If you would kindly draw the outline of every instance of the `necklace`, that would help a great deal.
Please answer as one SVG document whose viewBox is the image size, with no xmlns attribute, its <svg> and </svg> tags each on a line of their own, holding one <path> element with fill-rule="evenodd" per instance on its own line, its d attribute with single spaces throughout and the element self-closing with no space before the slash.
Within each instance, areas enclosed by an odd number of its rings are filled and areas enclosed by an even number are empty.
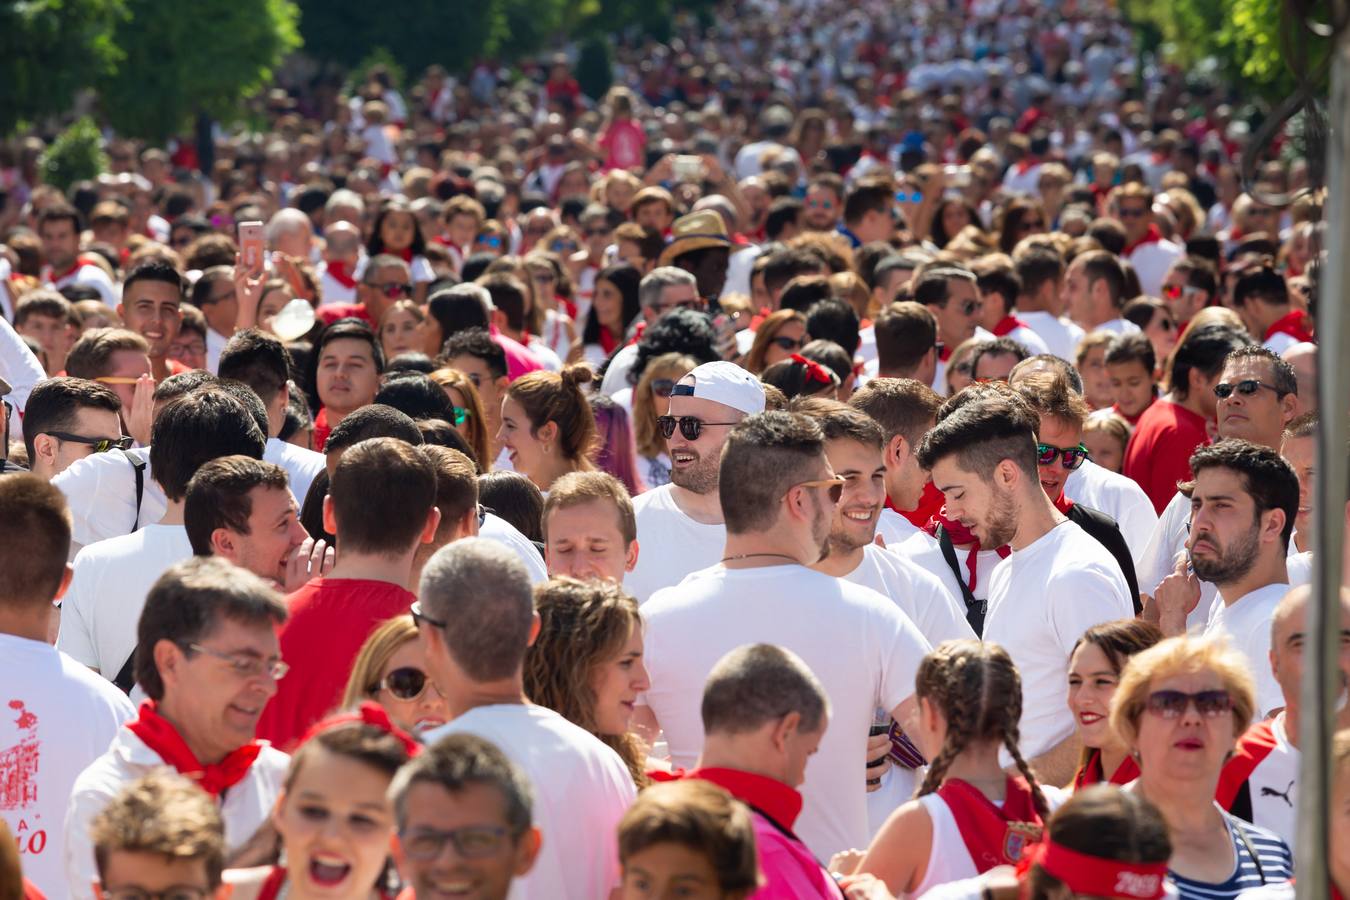
<svg viewBox="0 0 1350 900">
<path fill-rule="evenodd" d="M 765 552 L 760 552 L 756 553 L 751 553 L 741 554 L 724 557 L 721 562 L 733 561 L 756 557 L 769 557 L 789 560 L 794 563 L 801 563 L 797 558 L 786 554 Z"/>
</svg>

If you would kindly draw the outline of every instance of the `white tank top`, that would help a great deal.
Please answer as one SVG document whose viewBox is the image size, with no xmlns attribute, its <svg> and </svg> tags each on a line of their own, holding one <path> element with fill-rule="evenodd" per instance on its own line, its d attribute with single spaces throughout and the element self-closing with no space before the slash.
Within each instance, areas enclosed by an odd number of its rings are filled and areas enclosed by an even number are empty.
<svg viewBox="0 0 1350 900">
<path fill-rule="evenodd" d="M 925 875 L 915 891 L 907 896 L 919 897 L 935 886 L 974 877 L 979 874 L 952 813 L 946 802 L 937 793 L 931 793 L 918 798 L 932 822 L 932 839 Z"/>
</svg>

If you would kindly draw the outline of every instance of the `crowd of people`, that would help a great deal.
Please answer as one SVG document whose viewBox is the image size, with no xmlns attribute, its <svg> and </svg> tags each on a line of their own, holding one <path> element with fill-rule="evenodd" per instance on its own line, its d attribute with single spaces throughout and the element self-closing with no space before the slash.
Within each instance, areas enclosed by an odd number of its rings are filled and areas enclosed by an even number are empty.
<svg viewBox="0 0 1350 900">
<path fill-rule="evenodd" d="M 1291 896 L 1299 810 L 1300 710 L 1314 542 L 1316 487 L 1318 316 L 1324 196 L 1284 140 L 1266 149 L 1249 185 L 1236 169 L 1250 132 L 1222 86 L 1136 58 L 1129 31 L 1109 4 L 915 3 L 895 17 L 879 2 L 757 0 L 711 29 L 684 23 L 670 42 L 615 47 L 615 86 L 597 101 L 582 95 L 566 55 L 525 66 L 517 81 L 486 61 L 458 80 L 433 67 L 404 94 L 379 67 L 347 91 L 273 89 L 263 132 L 155 147 L 109 136 L 110 172 L 62 191 L 41 182 L 37 136 L 9 146 L 0 227 L 0 385 L 7 451 L 0 483 L 0 677 L 10 713 L 0 724 L 0 895 L 33 898 L 576 898 L 1275 898 Z M 1336 897 L 1350 895 L 1350 731 L 1335 740 L 1328 861 Z M 1350 592 L 1340 605 L 1342 693 L 1350 682 Z"/>
</svg>

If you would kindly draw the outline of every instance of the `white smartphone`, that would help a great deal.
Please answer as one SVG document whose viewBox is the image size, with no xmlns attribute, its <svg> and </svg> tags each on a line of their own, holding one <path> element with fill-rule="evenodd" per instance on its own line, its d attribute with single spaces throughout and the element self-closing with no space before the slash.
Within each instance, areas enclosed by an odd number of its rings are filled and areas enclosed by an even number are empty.
<svg viewBox="0 0 1350 900">
<path fill-rule="evenodd" d="M 264 225 L 261 221 L 245 221 L 238 224 L 239 244 L 242 264 L 249 273 L 259 273 L 263 270 L 265 245 Z"/>
</svg>

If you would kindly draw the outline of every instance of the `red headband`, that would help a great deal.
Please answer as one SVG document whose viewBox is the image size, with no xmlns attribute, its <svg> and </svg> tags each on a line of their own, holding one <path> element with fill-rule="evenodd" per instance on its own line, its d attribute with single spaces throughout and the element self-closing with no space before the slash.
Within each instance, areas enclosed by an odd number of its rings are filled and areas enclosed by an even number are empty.
<svg viewBox="0 0 1350 900">
<path fill-rule="evenodd" d="M 392 723 L 386 711 L 374 702 L 367 701 L 360 704 L 356 711 L 337 714 L 321 721 L 313 726 L 300 741 L 301 745 L 319 734 L 347 724 L 361 724 L 374 727 L 392 736 L 400 742 L 410 757 L 416 756 L 422 748 L 420 743 L 407 733 Z"/>
<path fill-rule="evenodd" d="M 1062 882 L 1075 894 L 1131 900 L 1156 900 L 1163 897 L 1167 863 L 1132 863 L 1084 854 L 1055 843 L 1048 838 L 1026 850 L 1019 870 L 1038 864 L 1046 873 Z"/>
<path fill-rule="evenodd" d="M 827 385 L 833 385 L 837 383 L 837 378 L 823 366 L 819 363 L 795 353 L 790 356 L 792 361 L 801 365 L 805 368 L 805 375 L 807 380 Z"/>
</svg>

